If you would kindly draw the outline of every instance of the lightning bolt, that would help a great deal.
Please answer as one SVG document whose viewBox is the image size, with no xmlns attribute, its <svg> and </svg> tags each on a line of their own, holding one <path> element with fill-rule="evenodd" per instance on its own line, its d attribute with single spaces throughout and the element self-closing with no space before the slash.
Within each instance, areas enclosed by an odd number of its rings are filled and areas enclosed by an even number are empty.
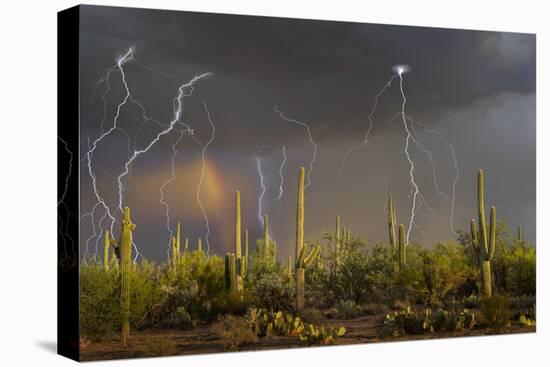
<svg viewBox="0 0 550 367">
<path fill-rule="evenodd" d="M 171 240 L 173 233 L 171 229 L 170 222 L 170 208 L 169 204 L 165 201 L 164 192 L 168 184 L 174 181 L 176 177 L 175 172 L 175 159 L 178 153 L 177 146 L 182 139 L 185 133 L 182 130 L 177 138 L 177 139 L 173 141 L 171 148 L 172 148 L 171 165 L 171 176 L 159 187 L 160 197 L 159 201 L 165 208 L 166 224 L 167 230 L 169 234 L 168 241 L 168 259 L 170 258 Z"/>
<path fill-rule="evenodd" d="M 168 77 L 173 76 L 161 72 L 153 68 L 146 66 L 134 58 L 133 48 L 130 48 L 125 55 L 120 58 L 115 65 L 108 69 L 104 77 L 100 79 L 94 88 L 92 102 L 95 97 L 97 87 L 104 82 L 108 85 L 101 97 L 104 103 L 103 116 L 101 123 L 101 131 L 98 138 L 94 140 L 85 157 L 92 182 L 92 186 L 97 203 L 89 214 L 92 218 L 93 234 L 86 242 L 87 245 L 91 238 L 101 236 L 102 231 L 101 224 L 105 217 L 109 217 L 111 232 L 115 221 L 112 210 L 102 197 L 98 191 L 96 175 L 92 166 L 93 154 L 101 141 L 115 131 L 121 132 L 128 141 L 128 159 L 124 165 L 124 171 L 117 177 L 118 185 L 118 209 L 122 214 L 122 205 L 124 188 L 123 181 L 124 177 L 129 175 L 131 166 L 134 160 L 150 149 L 164 136 L 172 132 L 179 123 L 188 129 L 180 133 L 193 133 L 189 126 L 180 121 L 183 106 L 182 98 L 192 95 L 194 83 L 212 73 L 206 73 L 193 77 L 191 81 L 179 87 L 177 96 L 174 100 L 174 118 L 170 123 L 164 124 L 148 116 L 145 107 L 132 96 L 126 80 L 126 74 L 123 66 L 131 61 L 143 68 Z M 134 148 L 136 144 L 137 137 L 145 123 L 153 122 L 161 129 L 153 140 L 143 149 L 131 151 L 131 139 L 127 133 L 117 125 L 122 107 L 129 102 L 135 104 L 142 112 L 143 121 L 139 126 L 134 137 Z M 112 127 L 106 132 L 103 125 L 106 119 L 107 94 L 111 91 L 110 77 L 113 72 L 120 73 L 125 94 L 122 100 L 117 106 Z M 104 209 L 105 213 L 99 223 L 101 228 L 98 235 L 93 217 L 98 204 Z M 135 243 L 132 244 L 136 252 L 134 263 L 140 254 Z M 184 92 L 189 89 L 188 93 Z"/>
<path fill-rule="evenodd" d="M 282 154 L 283 158 L 279 170 L 280 181 L 279 192 L 277 199 L 277 201 L 281 199 L 283 195 L 283 191 L 284 179 L 283 170 L 285 166 L 287 158 L 286 151 L 286 147 L 282 145 Z"/>
<path fill-rule="evenodd" d="M 312 136 L 309 125 L 306 123 L 293 119 L 286 117 L 275 105 L 274 111 L 279 114 L 280 118 L 287 121 L 301 126 L 305 128 L 307 133 L 308 139 L 313 148 L 313 152 L 311 162 L 310 160 L 310 165 L 309 169 L 307 173 L 307 183 L 304 187 L 305 190 L 310 186 L 311 182 L 311 175 L 314 169 L 314 165 L 316 160 L 317 150 L 317 146 Z"/>
<path fill-rule="evenodd" d="M 399 88 L 402 96 L 401 113 L 403 124 L 406 134 L 406 140 L 405 144 L 404 153 L 408 162 L 410 166 L 409 175 L 409 179 L 412 189 L 413 195 L 411 209 L 409 220 L 409 224 L 407 230 L 406 236 L 406 240 L 407 246 L 409 243 L 410 233 L 415 223 L 414 219 L 416 212 L 417 198 L 419 194 L 419 189 L 414 177 L 415 166 L 413 161 L 409 152 L 409 145 L 412 135 L 409 129 L 406 118 L 405 110 L 405 106 L 407 101 L 403 88 L 403 70 L 400 68 L 398 72 L 399 80 Z"/>
<path fill-rule="evenodd" d="M 341 164 L 339 170 L 339 176 L 342 174 L 345 164 L 351 154 L 355 151 L 368 146 L 368 140 L 371 132 L 373 128 L 373 118 L 376 111 L 379 99 L 391 85 L 392 81 L 399 76 L 394 74 L 384 85 L 382 89 L 376 94 L 372 108 L 368 116 L 369 126 L 362 142 L 358 145 L 351 148 L 347 151 Z"/>
<path fill-rule="evenodd" d="M 264 225 L 264 220 L 262 212 L 262 203 L 264 195 L 265 195 L 266 189 L 264 182 L 264 177 L 261 168 L 261 160 L 259 156 L 256 158 L 257 162 L 257 171 L 259 176 L 260 182 L 261 191 L 258 200 L 258 217 L 260 222 Z"/>
<path fill-rule="evenodd" d="M 454 145 L 450 143 L 444 135 L 439 131 L 429 128 L 419 121 L 414 121 L 411 117 L 407 116 L 406 117 L 411 123 L 419 125 L 423 130 L 430 134 L 434 134 L 438 136 L 442 141 L 449 149 L 450 155 L 453 161 L 455 173 L 454 179 L 452 185 L 452 194 L 450 200 L 448 195 L 444 194 L 451 203 L 450 214 L 450 219 L 449 223 L 452 233 L 456 235 L 458 234 L 454 228 L 454 216 L 456 197 L 456 186 L 459 180 L 460 172 L 459 165 L 455 150 Z M 434 184 L 435 182 L 435 166 L 434 168 Z M 436 188 L 439 193 L 439 190 L 436 186 Z"/>
<path fill-rule="evenodd" d="M 209 255 L 209 250 L 210 246 L 209 239 L 210 230 L 208 217 L 205 209 L 202 203 L 200 196 L 200 190 L 204 177 L 207 163 L 206 162 L 206 158 L 207 150 L 210 144 L 214 141 L 215 137 L 216 128 L 211 119 L 210 112 L 205 102 L 204 107 L 208 120 L 210 126 L 212 130 L 210 139 L 204 146 L 201 153 L 202 159 L 201 175 L 197 186 L 196 195 L 197 200 L 205 221 L 206 232 L 205 239 L 207 247 L 207 255 Z"/>
<path fill-rule="evenodd" d="M 71 249 L 73 250 L 73 254 L 76 254 L 74 248 L 74 241 L 68 232 L 69 222 L 70 217 L 72 214 L 67 206 L 64 201 L 67 194 L 69 184 L 69 180 L 72 174 L 73 158 L 74 157 L 73 153 L 70 149 L 68 144 L 65 140 L 58 136 L 59 141 L 64 145 L 65 150 L 69 155 L 69 162 L 68 167 L 67 174 L 65 178 L 65 184 L 63 192 L 60 198 L 57 203 L 57 207 L 59 210 L 60 206 L 66 211 L 66 218 L 64 218 L 58 214 L 58 217 L 61 222 L 59 229 L 59 233 L 61 238 L 63 242 L 63 251 L 66 258 L 68 258 L 67 245 L 67 238 L 71 243 Z"/>
</svg>

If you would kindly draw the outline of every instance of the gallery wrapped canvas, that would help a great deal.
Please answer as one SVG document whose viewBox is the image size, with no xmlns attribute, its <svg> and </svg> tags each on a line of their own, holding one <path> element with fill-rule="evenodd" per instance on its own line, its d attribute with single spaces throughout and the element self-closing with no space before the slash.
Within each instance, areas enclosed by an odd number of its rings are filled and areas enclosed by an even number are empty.
<svg viewBox="0 0 550 367">
<path fill-rule="evenodd" d="M 58 13 L 58 352 L 80 361 L 289 348 L 534 332 L 536 325 L 535 148 L 535 35 L 530 34 L 94 6 L 81 5 Z"/>
</svg>

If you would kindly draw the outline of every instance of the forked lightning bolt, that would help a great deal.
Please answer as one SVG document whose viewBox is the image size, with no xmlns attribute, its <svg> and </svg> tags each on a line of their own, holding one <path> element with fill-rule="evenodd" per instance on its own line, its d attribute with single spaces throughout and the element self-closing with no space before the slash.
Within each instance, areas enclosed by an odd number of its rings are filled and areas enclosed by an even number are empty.
<svg viewBox="0 0 550 367">
<path fill-rule="evenodd" d="M 120 58 L 114 66 L 108 69 L 107 74 L 94 86 L 94 97 L 98 85 L 105 81 L 107 88 L 102 95 L 104 116 L 101 121 L 101 129 L 99 137 L 95 139 L 85 156 L 88 167 L 88 172 L 92 180 L 92 186 L 97 202 L 91 212 L 80 217 L 92 216 L 93 235 L 86 241 L 86 249 L 90 239 L 96 237 L 96 256 L 97 254 L 97 243 L 102 232 L 102 223 L 105 218 L 109 218 L 111 233 L 115 222 L 114 214 L 112 210 L 99 193 L 97 186 L 96 174 L 92 168 L 92 157 L 99 143 L 106 137 L 115 131 L 121 132 L 128 141 L 129 156 L 128 160 L 124 165 L 124 171 L 117 177 L 118 185 L 118 209 L 122 214 L 122 206 L 124 187 L 122 181 L 125 176 L 129 175 L 132 162 L 142 154 L 146 152 L 158 142 L 162 136 L 170 134 L 179 123 L 188 129 L 180 132 L 180 138 L 183 133 L 193 133 L 189 126 L 180 121 L 183 105 L 182 99 L 192 94 L 194 82 L 212 74 L 207 73 L 196 76 L 189 82 L 179 87 L 177 96 L 174 100 L 174 118 L 169 124 L 164 124 L 148 116 L 143 105 L 133 97 L 127 83 L 124 65 L 131 61 L 143 68 L 167 77 L 171 76 L 155 69 L 144 65 L 134 58 L 133 48 L 130 48 L 126 54 Z M 124 98 L 117 106 L 112 128 L 106 131 L 103 127 L 106 117 L 107 94 L 111 91 L 110 74 L 116 71 L 120 72 L 123 88 L 125 92 Z M 122 109 L 129 101 L 139 107 L 142 113 L 143 121 L 139 126 L 134 137 L 134 151 L 130 151 L 132 140 L 126 132 L 117 125 Z M 135 150 L 137 136 L 146 122 L 154 122 L 161 130 L 156 136 L 144 149 Z M 99 223 L 100 229 L 98 234 L 93 217 L 99 204 L 105 212 Z M 133 243 L 136 254 L 134 261 L 140 256 L 137 246 Z M 189 93 L 184 92 L 189 88 Z"/>
<path fill-rule="evenodd" d="M 211 132 L 211 136 L 207 143 L 203 147 L 201 155 L 202 160 L 201 173 L 198 185 L 197 184 L 196 196 L 198 203 L 203 215 L 205 222 L 206 232 L 205 239 L 207 247 L 207 255 L 209 255 L 210 244 L 209 241 L 210 230 L 209 221 L 206 211 L 202 203 L 200 195 L 200 189 L 202 185 L 204 178 L 207 164 L 206 160 L 207 150 L 211 143 L 215 140 L 215 135 L 216 129 L 211 119 L 210 112 L 208 108 L 206 103 L 204 103 L 204 107 L 207 117 L 210 126 L 212 130 Z"/>
<path fill-rule="evenodd" d="M 282 154 L 283 158 L 279 170 L 280 182 L 279 191 L 278 195 L 277 200 L 280 200 L 282 198 L 284 189 L 283 190 L 284 182 L 284 177 L 283 172 L 286 162 L 287 158 L 286 151 L 286 147 L 282 145 Z"/>
<path fill-rule="evenodd" d="M 310 129 L 309 124 L 293 119 L 286 117 L 275 105 L 274 110 L 280 117 L 285 120 L 301 126 L 305 128 L 307 133 L 308 139 L 313 149 L 312 158 L 310 162 L 310 166 L 307 175 L 307 182 L 303 189 L 307 189 L 311 183 L 311 175 L 314 169 L 314 165 L 316 161 L 317 151 L 317 145 L 313 139 Z"/>
<path fill-rule="evenodd" d="M 387 89 L 391 87 L 392 81 L 399 75 L 393 75 L 384 85 L 382 89 L 379 91 L 375 97 L 373 106 L 368 116 L 369 126 L 362 142 L 358 145 L 351 148 L 347 151 L 341 164 L 339 170 L 339 176 L 342 174 L 345 164 L 351 154 L 356 150 L 363 148 L 367 148 L 368 144 L 368 140 L 371 132 L 373 128 L 373 118 L 377 108 L 379 99 L 384 93 Z"/>
<path fill-rule="evenodd" d="M 406 116 L 411 123 L 419 125 L 423 130 L 430 134 L 434 134 L 438 136 L 442 141 L 449 149 L 451 157 L 452 158 L 455 172 L 455 176 L 452 185 L 452 194 L 450 200 L 451 205 L 450 214 L 450 219 L 449 223 L 452 233 L 456 235 L 458 234 L 454 228 L 454 216 L 456 196 L 456 186 L 459 180 L 460 172 L 459 165 L 455 150 L 454 145 L 450 143 L 444 135 L 440 132 L 436 130 L 429 128 L 419 121 L 415 121 L 410 116 Z M 434 181 L 435 179 L 435 170 L 434 172 Z M 448 199 L 450 197 L 445 194 Z M 440 190 L 436 188 L 438 191 Z"/>
<path fill-rule="evenodd" d="M 264 223 L 264 219 L 262 207 L 263 201 L 265 194 L 266 189 L 264 181 L 264 175 L 262 171 L 262 161 L 260 157 L 260 153 L 269 146 L 265 145 L 259 148 L 256 152 L 256 164 L 258 171 L 258 177 L 260 181 L 260 194 L 258 197 L 258 219 L 263 227 Z"/>
<path fill-rule="evenodd" d="M 403 88 L 403 74 L 406 70 L 404 66 L 397 66 L 397 73 L 399 77 L 400 82 L 399 87 L 402 97 L 401 111 L 401 115 L 404 127 L 406 134 L 406 140 L 405 144 L 404 153 L 408 162 L 410 166 L 409 175 L 409 180 L 411 184 L 413 193 L 412 194 L 412 200 L 411 211 L 409 219 L 409 223 L 406 234 L 406 244 L 410 244 L 409 243 L 410 232 L 415 224 L 414 218 L 415 219 L 416 210 L 417 198 L 419 194 L 419 189 L 414 177 L 415 166 L 413 161 L 409 152 L 409 144 L 412 136 L 406 119 L 405 107 L 407 100 Z"/>
</svg>

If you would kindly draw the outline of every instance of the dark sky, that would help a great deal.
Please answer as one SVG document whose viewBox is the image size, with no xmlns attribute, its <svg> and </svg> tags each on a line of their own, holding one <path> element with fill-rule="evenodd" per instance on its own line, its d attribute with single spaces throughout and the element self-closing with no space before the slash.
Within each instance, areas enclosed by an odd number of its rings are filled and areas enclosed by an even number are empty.
<svg viewBox="0 0 550 367">
<path fill-rule="evenodd" d="M 282 119 L 274 110 L 275 105 L 288 117 L 307 123 L 319 152 L 306 196 L 306 239 L 320 239 L 324 230 L 333 230 L 335 214 L 340 214 L 345 225 L 373 242 L 387 241 L 384 208 L 387 192 L 392 191 L 398 207 L 398 221 L 407 224 L 412 202 L 408 177 L 409 167 L 404 154 L 405 133 L 402 120 L 387 121 L 400 112 L 402 99 L 397 78 L 379 100 L 367 149 L 354 151 L 339 176 L 339 168 L 347 150 L 363 141 L 375 96 L 393 75 L 392 66 L 405 63 L 412 69 L 402 77 L 408 115 L 439 132 L 454 146 L 460 169 L 453 222 L 455 229 L 468 229 L 468 220 L 476 214 L 476 170 L 483 168 L 486 174 L 486 206 L 496 205 L 498 216 L 512 227 L 523 225 L 526 239 L 535 242 L 535 36 L 528 34 L 443 29 L 135 9 L 87 6 L 81 7 L 81 157 L 85 156 L 88 144 L 99 137 L 102 118 L 105 130 L 112 126 L 117 107 L 125 96 L 120 72 L 111 72 L 109 82 L 97 83 L 131 46 L 139 63 L 131 61 L 123 65 L 131 96 L 146 108 L 148 115 L 165 124 L 173 120 L 173 101 L 179 87 L 201 72 L 210 72 L 214 75 L 197 83 L 192 96 L 185 98 L 182 121 L 192 127 L 200 144 L 186 136 L 178 143 L 175 164 L 176 178 L 164 187 L 165 200 L 170 206 L 170 228 L 180 219 L 193 247 L 198 236 L 205 237 L 204 220 L 195 196 L 201 169 L 201 151 L 212 134 L 203 103 L 207 104 L 217 135 L 207 151 L 207 170 L 200 194 L 211 225 L 210 243 L 212 252 L 223 253 L 232 247 L 233 195 L 238 188 L 243 196 L 243 223 L 250 229 L 253 240 L 261 235 L 261 225 L 258 216 L 259 181 L 255 151 L 267 144 L 260 154 L 266 189 L 262 211 L 270 216 L 271 236 L 279 243 L 281 256 L 287 256 L 293 246 L 297 176 L 299 165 L 309 166 L 313 151 L 304 127 Z M 165 209 L 160 202 L 160 187 L 170 176 L 172 144 L 177 134 L 173 131 L 133 162 L 122 201 L 133 209 L 136 243 L 145 257 L 159 260 L 165 256 L 168 242 Z M 137 105 L 129 102 L 120 109 L 118 124 L 131 138 L 131 142 L 117 130 L 100 142 L 91 161 L 100 194 L 114 211 L 117 206 L 117 180 L 131 151 L 144 148 L 160 130 L 158 126 L 145 121 Z M 428 246 L 455 238 L 450 228 L 451 203 L 434 189 L 432 167 L 426 153 L 411 145 L 417 183 L 432 212 L 421 206 L 415 220 L 424 228 L 425 238 L 418 229 L 412 229 L 411 238 Z M 456 173 L 449 148 L 440 137 L 417 126 L 418 139 L 431 151 L 440 192 L 450 195 Z M 90 211 L 95 204 L 85 161 L 81 166 L 81 215 Z M 90 216 L 83 218 L 81 248 L 93 232 Z M 282 199 L 278 200 L 283 145 L 287 152 Z M 97 208 L 93 221 L 97 227 L 104 211 Z M 96 237 L 88 242 L 89 253 L 95 252 Z"/>
</svg>

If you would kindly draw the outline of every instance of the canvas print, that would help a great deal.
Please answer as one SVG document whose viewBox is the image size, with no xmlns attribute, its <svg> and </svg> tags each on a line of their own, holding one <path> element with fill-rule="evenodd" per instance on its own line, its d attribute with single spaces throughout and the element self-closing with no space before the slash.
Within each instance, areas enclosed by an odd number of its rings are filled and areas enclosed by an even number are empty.
<svg viewBox="0 0 550 367">
<path fill-rule="evenodd" d="M 257 350 L 536 332 L 535 35 L 530 34 L 109 7 L 81 6 L 60 13 L 59 71 L 60 85 L 58 234 L 59 242 L 60 352 L 80 361 Z"/>
</svg>

